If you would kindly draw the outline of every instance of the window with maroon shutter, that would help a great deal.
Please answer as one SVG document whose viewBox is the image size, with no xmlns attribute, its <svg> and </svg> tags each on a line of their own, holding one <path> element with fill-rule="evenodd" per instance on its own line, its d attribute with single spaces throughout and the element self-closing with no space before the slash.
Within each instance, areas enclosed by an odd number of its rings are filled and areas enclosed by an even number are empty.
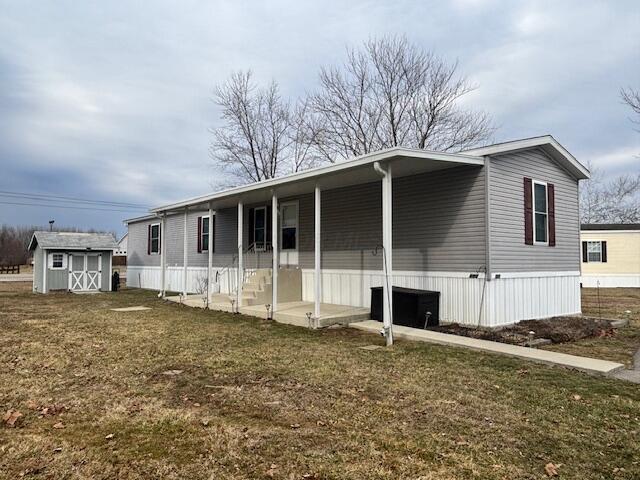
<svg viewBox="0 0 640 480">
<path fill-rule="evenodd" d="M 549 246 L 556 246 L 555 223 L 555 188 L 553 184 L 547 184 L 548 210 L 548 242 Z"/>
<path fill-rule="evenodd" d="M 524 215 L 525 237 L 525 244 L 529 245 L 533 245 L 533 218 L 532 195 L 532 179 L 524 177 Z"/>
</svg>

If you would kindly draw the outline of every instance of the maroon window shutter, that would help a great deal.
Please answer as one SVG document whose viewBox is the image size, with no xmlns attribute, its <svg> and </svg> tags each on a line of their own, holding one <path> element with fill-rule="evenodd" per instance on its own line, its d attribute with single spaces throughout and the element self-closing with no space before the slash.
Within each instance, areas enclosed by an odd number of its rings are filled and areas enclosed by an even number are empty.
<svg viewBox="0 0 640 480">
<path fill-rule="evenodd" d="M 588 263 L 588 248 L 587 243 L 588 242 L 584 241 L 582 243 L 582 259 L 583 263 Z"/>
<path fill-rule="evenodd" d="M 549 246 L 556 246 L 555 223 L 555 189 L 553 184 L 547 184 L 548 208 L 548 227 L 549 231 L 548 234 Z"/>
<path fill-rule="evenodd" d="M 162 245 L 161 246 L 162 234 L 162 224 L 159 224 L 158 227 L 158 252 L 160 255 L 161 251 Z"/>
<path fill-rule="evenodd" d="M 216 220 L 216 216 L 211 217 L 213 218 L 210 217 L 210 221 L 212 221 L 212 227 L 211 231 L 212 237 L 212 243 L 211 241 L 212 247 L 212 253 L 216 252 L 215 251 L 215 236 Z"/>
<path fill-rule="evenodd" d="M 607 261 L 607 243 L 606 241 L 602 241 L 601 244 L 601 261 L 604 263 L 608 262 Z"/>
<path fill-rule="evenodd" d="M 525 236 L 525 244 L 529 245 L 533 245 L 533 218 L 532 195 L 532 179 L 524 177 L 524 214 Z"/>
<path fill-rule="evenodd" d="M 148 234 L 147 251 L 148 256 L 151 252 L 151 224 L 149 224 L 148 227 Z"/>
<path fill-rule="evenodd" d="M 202 252 L 202 218 L 200 215 L 197 219 L 197 252 L 200 253 Z"/>
</svg>

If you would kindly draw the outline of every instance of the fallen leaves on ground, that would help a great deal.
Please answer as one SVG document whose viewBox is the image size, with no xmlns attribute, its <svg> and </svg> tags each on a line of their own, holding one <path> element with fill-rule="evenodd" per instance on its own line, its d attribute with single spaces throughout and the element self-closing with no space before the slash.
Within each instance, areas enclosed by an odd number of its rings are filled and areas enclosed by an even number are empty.
<svg viewBox="0 0 640 480">
<path fill-rule="evenodd" d="M 13 409 L 9 409 L 5 414 L 3 417 L 4 424 L 5 423 L 8 427 L 12 428 L 16 427 L 16 424 L 18 421 L 23 415 L 22 413 L 18 411 Z"/>
<path fill-rule="evenodd" d="M 556 476 L 560 475 L 558 473 L 558 466 L 557 466 L 550 462 L 551 463 L 546 464 L 545 467 L 545 471 L 546 475 L 550 477 Z"/>
</svg>

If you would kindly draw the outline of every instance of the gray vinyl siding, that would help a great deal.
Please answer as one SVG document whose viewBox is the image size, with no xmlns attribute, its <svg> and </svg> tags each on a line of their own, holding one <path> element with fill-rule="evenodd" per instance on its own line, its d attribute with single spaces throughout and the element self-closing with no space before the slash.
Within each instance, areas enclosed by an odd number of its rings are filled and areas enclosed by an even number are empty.
<svg viewBox="0 0 640 480">
<path fill-rule="evenodd" d="M 464 166 L 415 176 L 398 178 L 393 181 L 393 269 L 403 271 L 475 271 L 485 264 L 484 174 L 482 168 Z M 322 269 L 349 269 L 382 270 L 382 255 L 373 256 L 373 250 L 382 243 L 382 194 L 380 182 L 322 191 L 321 206 L 321 233 Z M 313 196 L 300 197 L 300 265 L 304 268 L 313 268 L 314 248 L 314 205 Z"/>
<path fill-rule="evenodd" d="M 486 259 L 485 238 L 485 194 L 484 169 L 468 165 L 449 169 L 396 179 L 393 185 L 393 269 L 400 271 L 441 271 L 474 272 L 483 267 Z"/>
<path fill-rule="evenodd" d="M 393 221 L 394 269 L 406 271 L 477 271 L 485 262 L 484 174 L 482 168 L 473 166 L 462 166 L 455 168 L 395 179 L 393 186 Z M 374 249 L 382 243 L 382 203 L 381 181 L 322 191 L 321 229 L 322 269 L 382 270 L 382 256 L 373 254 Z M 237 208 L 216 210 L 215 250 L 213 257 L 213 267 L 227 266 L 237 253 Z M 298 245 L 300 268 L 314 268 L 314 198 L 311 193 L 297 197 L 280 199 L 280 203 L 297 199 L 299 206 Z M 128 263 L 133 266 L 160 266 L 159 255 L 147 255 L 147 232 L 149 221 L 129 224 Z M 183 266 L 183 213 L 167 217 L 165 239 L 167 266 Z M 190 212 L 188 218 L 188 266 L 207 266 L 207 252 L 197 253 L 197 217 L 207 212 Z M 245 255 L 245 267 L 250 268 L 269 268 L 273 262 L 270 252 Z M 249 209 L 271 203 L 245 204 L 243 231 L 243 248 L 249 247 Z"/>
<path fill-rule="evenodd" d="M 538 149 L 524 151 L 491 157 L 490 172 L 490 204 L 491 268 L 493 273 L 507 272 L 546 271 L 580 271 L 579 258 L 580 253 L 579 234 L 578 180 Z M 555 203 L 556 247 L 524 244 L 524 194 L 523 177 L 555 184 Z"/>
<path fill-rule="evenodd" d="M 167 216 L 165 222 L 165 227 L 164 242 L 167 248 L 165 253 L 166 257 L 167 266 L 183 266 L 183 257 L 184 245 L 183 241 L 184 215 L 181 213 L 178 214 Z"/>
<path fill-rule="evenodd" d="M 33 258 L 34 262 L 33 285 L 33 291 L 43 293 L 43 264 L 44 254 L 42 249 L 38 246 L 34 249 Z"/>
<path fill-rule="evenodd" d="M 47 291 L 62 290 L 68 290 L 68 269 L 59 270 L 55 270 L 47 269 Z"/>
<path fill-rule="evenodd" d="M 110 269 L 112 258 L 112 251 L 103 251 L 102 254 L 101 277 L 101 291 L 110 291 L 110 286 L 111 280 L 110 273 L 111 269 Z"/>
<path fill-rule="evenodd" d="M 160 223 L 160 219 L 152 219 L 128 224 L 128 239 L 127 264 L 131 266 L 160 266 L 160 255 L 156 254 L 150 255 L 147 253 L 148 249 L 148 226 L 153 223 Z M 168 246 L 170 252 L 178 246 L 170 244 Z M 161 246 L 162 249 L 167 246 Z M 168 218 L 174 217 L 170 215 Z"/>
<path fill-rule="evenodd" d="M 382 242 L 381 182 L 376 182 L 337 189 L 322 191 L 321 196 L 321 264 L 323 269 L 343 269 L 380 270 L 382 266 L 381 256 L 373 256 L 373 249 Z M 309 236 L 301 240 L 303 250 L 300 255 L 301 268 L 314 268 L 314 198 L 310 196 L 308 206 L 300 212 L 301 223 L 306 224 Z"/>
</svg>

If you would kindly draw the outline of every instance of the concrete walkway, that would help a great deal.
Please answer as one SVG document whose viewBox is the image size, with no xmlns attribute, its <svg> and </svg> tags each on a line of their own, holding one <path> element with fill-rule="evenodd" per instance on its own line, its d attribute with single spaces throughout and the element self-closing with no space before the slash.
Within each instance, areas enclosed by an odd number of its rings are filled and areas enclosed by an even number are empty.
<svg viewBox="0 0 640 480">
<path fill-rule="evenodd" d="M 640 349 L 638 349 L 634 355 L 633 368 L 616 371 L 613 375 L 616 378 L 639 384 L 640 384 Z"/>
<path fill-rule="evenodd" d="M 434 343 L 443 345 L 468 348 L 516 357 L 536 362 L 566 367 L 594 374 L 608 375 L 624 369 L 624 365 L 609 361 L 577 356 L 496 342 L 414 328 L 394 325 L 393 329 L 394 337 L 415 341 Z M 378 334 L 383 326 L 381 322 L 370 320 L 351 324 L 350 327 Z"/>
</svg>

